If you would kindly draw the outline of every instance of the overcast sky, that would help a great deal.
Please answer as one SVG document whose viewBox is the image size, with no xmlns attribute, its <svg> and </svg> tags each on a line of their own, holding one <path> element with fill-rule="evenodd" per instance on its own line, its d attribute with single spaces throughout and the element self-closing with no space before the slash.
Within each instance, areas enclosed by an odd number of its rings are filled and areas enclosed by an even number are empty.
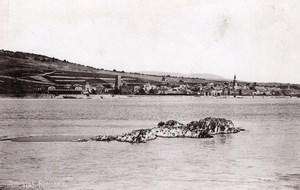
<svg viewBox="0 0 300 190">
<path fill-rule="evenodd" d="M 212 73 L 231 79 L 235 72 L 239 80 L 258 81 L 270 81 L 300 83 L 300 0 L 282 0 L 278 1 L 266 0 L 147 0 L 42 0 L 0 0 L 0 49 L 17 50 L 42 54 L 100 68 L 130 71 L 159 71 L 189 73 Z"/>
</svg>

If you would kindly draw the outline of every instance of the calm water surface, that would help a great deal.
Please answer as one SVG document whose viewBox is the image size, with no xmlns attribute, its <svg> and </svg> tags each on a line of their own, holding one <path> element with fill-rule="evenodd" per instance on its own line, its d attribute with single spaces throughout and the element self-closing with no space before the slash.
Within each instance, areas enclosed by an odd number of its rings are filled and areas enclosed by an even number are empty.
<svg viewBox="0 0 300 190">
<path fill-rule="evenodd" d="M 91 136 L 99 134 L 118 134 L 140 128 L 148 128 L 156 126 L 159 121 L 173 119 L 183 122 L 187 122 L 200 119 L 208 116 L 223 117 L 233 120 L 236 126 L 244 128 L 248 131 L 236 134 L 216 136 L 212 139 L 157 139 L 144 144 L 134 144 L 115 142 L 89 142 L 85 143 L 63 142 L 20 142 L 0 141 L 0 188 L 15 189 L 300 189 L 300 98 L 248 98 L 238 99 L 228 98 L 224 99 L 192 97 L 151 97 L 147 96 L 122 99 L 59 100 L 50 100 L 0 99 L 0 138 L 36 136 Z"/>
</svg>

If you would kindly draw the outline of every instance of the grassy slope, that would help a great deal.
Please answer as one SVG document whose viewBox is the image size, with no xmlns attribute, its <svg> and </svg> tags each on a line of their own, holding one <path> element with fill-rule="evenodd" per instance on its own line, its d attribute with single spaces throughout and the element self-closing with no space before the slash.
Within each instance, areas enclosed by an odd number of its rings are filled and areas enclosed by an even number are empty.
<svg viewBox="0 0 300 190">
<path fill-rule="evenodd" d="M 148 82 L 158 84 L 162 82 L 162 76 L 152 75 L 148 75 L 137 73 L 131 73 L 105 70 L 68 62 L 68 61 L 56 59 L 41 55 L 19 52 L 15 52 L 0 50 L 0 93 L 15 93 L 20 86 L 24 89 L 36 89 L 42 87 L 46 87 L 50 85 L 84 84 L 86 81 L 92 84 L 107 83 L 113 83 L 116 75 L 121 75 L 123 80 L 129 83 L 144 83 Z M 202 79 L 184 78 L 184 81 L 190 83 L 204 83 L 208 81 Z M 174 77 L 168 77 L 167 79 L 169 83 L 173 84 L 177 83 L 182 78 Z"/>
</svg>

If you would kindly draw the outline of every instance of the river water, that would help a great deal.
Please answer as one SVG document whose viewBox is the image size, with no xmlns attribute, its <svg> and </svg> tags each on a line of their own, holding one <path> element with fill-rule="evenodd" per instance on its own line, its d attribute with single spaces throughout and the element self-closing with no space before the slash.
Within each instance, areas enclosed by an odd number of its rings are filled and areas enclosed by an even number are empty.
<svg viewBox="0 0 300 190">
<path fill-rule="evenodd" d="M 57 99 L 0 99 L 0 135 L 2 139 L 14 137 L 43 136 L 49 137 L 47 141 L 23 142 L 0 141 L 0 189 L 300 189 L 300 98 L 213 98 L 178 96 L 141 96 L 128 98 L 84 99 L 77 100 Z M 62 141 L 63 137 L 90 136 L 101 134 L 118 134 L 141 128 L 152 128 L 160 121 L 173 119 L 184 123 L 203 118 L 208 116 L 230 118 L 237 127 L 241 127 L 247 130 L 236 134 L 224 135 L 218 135 L 211 139 L 192 139 L 184 138 L 164 139 L 160 138 L 143 144 L 133 144 L 117 142 L 89 142 L 81 143 Z"/>
</svg>

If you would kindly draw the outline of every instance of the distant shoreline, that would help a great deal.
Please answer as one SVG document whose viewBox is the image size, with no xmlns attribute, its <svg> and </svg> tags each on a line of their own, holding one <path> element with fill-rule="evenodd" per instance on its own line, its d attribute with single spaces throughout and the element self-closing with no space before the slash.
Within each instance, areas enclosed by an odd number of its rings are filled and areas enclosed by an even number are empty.
<svg viewBox="0 0 300 190">
<path fill-rule="evenodd" d="M 58 96 L 57 96 L 50 94 L 28 94 L 20 96 L 18 96 L 14 94 L 0 94 L 0 99 L 101 99 L 122 98 L 143 97 L 153 97 L 162 96 L 167 97 L 165 96 L 177 97 L 181 97 L 185 96 L 193 97 L 204 98 L 229 99 L 241 99 L 246 98 L 244 99 L 261 98 L 282 98 L 286 99 L 293 98 L 300 98 L 298 97 L 292 96 L 294 97 L 286 96 L 235 96 L 237 97 L 231 96 L 209 96 L 189 95 L 185 95 L 165 94 L 160 94 L 162 95 L 155 94 L 147 95 L 149 94 L 143 95 L 123 95 L 117 94 L 119 95 L 109 94 L 102 94 L 86 96 L 87 95 L 72 95 L 62 94 Z M 73 98 L 68 98 L 68 97 L 72 97 Z"/>
</svg>

